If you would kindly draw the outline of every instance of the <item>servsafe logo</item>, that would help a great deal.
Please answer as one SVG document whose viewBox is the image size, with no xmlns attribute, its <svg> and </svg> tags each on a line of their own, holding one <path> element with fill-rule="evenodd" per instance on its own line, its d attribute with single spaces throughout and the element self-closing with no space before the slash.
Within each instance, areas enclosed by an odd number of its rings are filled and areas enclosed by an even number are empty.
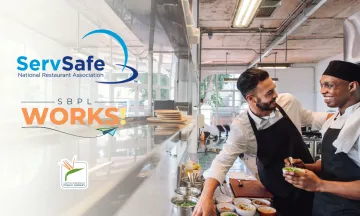
<svg viewBox="0 0 360 216">
<path fill-rule="evenodd" d="M 72 162 L 71 162 L 67 159 L 63 159 L 58 163 L 60 166 L 60 185 L 62 189 L 87 189 L 88 187 L 88 166 L 87 162 L 83 161 L 77 161 L 77 156 L 75 155 L 72 160 Z"/>
<path fill-rule="evenodd" d="M 17 62 L 18 77 L 21 78 L 63 78 L 74 77 L 78 78 L 87 77 L 93 78 L 94 77 L 105 77 L 103 71 L 106 66 L 105 61 L 101 59 L 96 59 L 94 56 L 90 55 L 85 59 L 75 59 L 71 56 L 65 56 L 60 59 L 33 59 L 29 60 L 27 56 L 20 56 L 17 58 Z M 123 39 L 119 35 L 112 31 L 107 29 L 98 29 L 89 32 L 83 36 L 82 40 L 83 39 L 91 35 L 98 34 L 104 34 L 110 36 L 120 44 L 123 50 L 124 56 L 124 64 L 115 64 L 122 67 L 122 72 L 126 69 L 130 70 L 133 73 L 130 77 L 124 80 L 116 81 L 96 81 L 97 83 L 106 84 L 119 84 L 129 82 L 137 78 L 138 76 L 138 71 L 134 68 L 127 65 L 128 57 L 128 50 L 126 45 Z M 96 73 L 88 72 L 96 70 Z M 63 71 L 64 72 L 59 72 L 59 69 Z"/>
</svg>

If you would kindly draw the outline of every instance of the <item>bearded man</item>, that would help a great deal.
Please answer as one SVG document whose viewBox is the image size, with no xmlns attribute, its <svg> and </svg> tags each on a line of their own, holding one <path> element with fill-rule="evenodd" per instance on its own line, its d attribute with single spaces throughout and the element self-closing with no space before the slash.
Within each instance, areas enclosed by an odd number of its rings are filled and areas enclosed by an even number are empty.
<svg viewBox="0 0 360 216">
<path fill-rule="evenodd" d="M 243 155 L 242 159 L 253 173 L 258 176 L 265 188 L 273 194 L 275 207 L 282 216 L 295 215 L 303 216 L 311 215 L 313 199 L 314 194 L 297 188 L 291 184 L 285 181 L 282 172 L 284 165 L 284 159 L 290 157 L 298 158 L 307 163 L 314 163 L 313 159 L 302 137 L 301 130 L 301 126 L 310 126 L 314 129 L 319 130 L 330 115 L 326 113 L 316 113 L 303 109 L 301 104 L 295 97 L 290 94 L 277 94 L 275 84 L 266 71 L 254 68 L 251 68 L 242 73 L 238 79 L 237 83 L 237 87 L 249 105 L 249 109 L 242 112 L 233 120 L 229 136 L 222 150 L 212 163 L 210 169 L 206 171 L 204 175 L 206 179 L 202 194 L 193 212 L 193 216 L 215 216 L 216 214 L 213 200 L 214 192 L 218 185 L 224 182 L 226 174 L 232 166 L 238 156 Z"/>
</svg>

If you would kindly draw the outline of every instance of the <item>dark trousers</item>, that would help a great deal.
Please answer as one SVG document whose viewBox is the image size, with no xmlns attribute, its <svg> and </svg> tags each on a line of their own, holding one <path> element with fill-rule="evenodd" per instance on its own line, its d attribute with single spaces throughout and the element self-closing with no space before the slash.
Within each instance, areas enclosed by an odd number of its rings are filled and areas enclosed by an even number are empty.
<svg viewBox="0 0 360 216">
<path fill-rule="evenodd" d="M 274 205 L 277 210 L 279 216 L 312 216 L 312 209 L 313 205 L 314 193 L 307 192 L 299 189 L 299 190 L 294 191 L 294 192 L 291 196 L 284 198 L 278 197 L 274 197 Z"/>
</svg>

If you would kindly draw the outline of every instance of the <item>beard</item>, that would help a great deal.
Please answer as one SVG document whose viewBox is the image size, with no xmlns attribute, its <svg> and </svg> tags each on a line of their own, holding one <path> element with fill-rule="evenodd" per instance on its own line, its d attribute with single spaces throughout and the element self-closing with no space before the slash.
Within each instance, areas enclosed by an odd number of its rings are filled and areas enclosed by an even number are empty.
<svg viewBox="0 0 360 216">
<path fill-rule="evenodd" d="M 257 99 L 257 101 L 256 106 L 262 110 L 263 111 L 272 111 L 276 109 L 276 106 L 272 107 L 271 106 L 276 100 L 276 98 L 273 99 L 273 100 L 267 103 L 262 103 L 260 99 Z"/>
</svg>

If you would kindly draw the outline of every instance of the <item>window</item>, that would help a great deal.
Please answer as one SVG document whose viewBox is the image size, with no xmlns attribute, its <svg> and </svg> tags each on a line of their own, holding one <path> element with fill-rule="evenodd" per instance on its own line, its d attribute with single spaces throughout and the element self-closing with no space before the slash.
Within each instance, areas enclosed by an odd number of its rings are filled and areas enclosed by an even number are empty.
<svg viewBox="0 0 360 216">
<path fill-rule="evenodd" d="M 98 99 L 104 102 L 108 101 L 114 103 L 103 103 L 108 106 L 123 107 L 127 107 L 127 117 L 149 115 L 150 102 L 148 100 L 148 87 L 149 82 L 148 65 L 148 59 L 138 59 L 129 52 L 128 64 L 136 67 L 139 74 L 135 81 L 118 85 L 98 85 Z M 153 100 L 167 100 L 174 99 L 175 74 L 173 68 L 173 60 L 175 59 L 174 54 L 155 54 L 153 56 L 153 90 L 152 94 Z M 123 80 L 128 78 L 132 75 L 131 71 L 117 69 L 113 70 L 109 70 L 106 76 L 101 80 Z M 123 60 L 117 56 L 117 58 L 113 60 L 113 63 L 123 63 L 121 62 L 116 62 Z M 109 56 L 106 50 L 103 52 L 99 53 L 99 55 Z"/>
<path fill-rule="evenodd" d="M 205 117 L 205 123 L 209 125 L 216 125 L 231 124 L 232 120 L 243 110 L 247 108 L 247 104 L 239 91 L 236 86 L 236 82 L 225 82 L 223 78 L 238 78 L 239 74 L 216 74 L 206 77 L 201 83 L 201 89 L 200 96 L 203 100 L 203 104 L 201 106 L 201 112 Z"/>
<path fill-rule="evenodd" d="M 174 98 L 175 73 L 173 66 L 176 62 L 176 58 L 174 54 L 165 54 L 159 53 L 161 54 L 154 54 L 153 73 L 153 99 L 156 100 L 173 100 Z"/>
</svg>

